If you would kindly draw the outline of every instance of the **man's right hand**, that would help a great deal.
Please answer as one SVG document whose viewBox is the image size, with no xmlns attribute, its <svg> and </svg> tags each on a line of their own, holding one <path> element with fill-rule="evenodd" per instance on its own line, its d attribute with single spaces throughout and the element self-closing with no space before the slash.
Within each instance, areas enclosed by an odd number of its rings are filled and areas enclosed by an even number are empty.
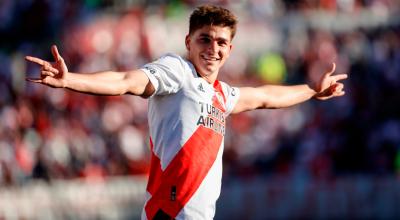
<svg viewBox="0 0 400 220">
<path fill-rule="evenodd" d="M 65 76 L 68 72 L 68 69 L 66 65 L 64 60 L 59 53 L 57 47 L 54 45 L 52 45 L 51 49 L 55 62 L 51 63 L 42 59 L 30 56 L 26 56 L 25 58 L 26 60 L 37 64 L 41 66 L 40 74 L 40 78 L 38 79 L 27 78 L 27 80 L 31 82 L 44 84 L 56 88 L 65 87 Z"/>
</svg>

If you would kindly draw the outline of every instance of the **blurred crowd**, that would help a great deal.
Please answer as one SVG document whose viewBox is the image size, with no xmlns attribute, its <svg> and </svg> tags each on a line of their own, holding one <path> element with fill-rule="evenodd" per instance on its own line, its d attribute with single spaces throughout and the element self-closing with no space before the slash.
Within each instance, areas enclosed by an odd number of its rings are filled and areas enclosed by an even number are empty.
<svg viewBox="0 0 400 220">
<path fill-rule="evenodd" d="M 261 110 L 230 116 L 225 141 L 224 168 L 225 182 L 232 178 L 249 178 L 259 175 L 293 175 L 308 178 L 333 178 L 339 175 L 365 174 L 370 175 L 400 175 L 400 39 L 400 3 L 395 0 L 328 0 L 266 1 L 250 0 L 244 1 L 216 0 L 210 2 L 231 8 L 239 18 L 238 34 L 234 40 L 234 52 L 219 76 L 232 86 L 313 83 L 336 62 L 338 73 L 348 73 L 349 77 L 345 82 L 346 96 L 327 101 L 310 101 L 290 108 L 275 110 Z M 90 72 L 102 70 L 125 70 L 137 68 L 167 52 L 185 55 L 184 40 L 188 27 L 188 15 L 195 6 L 206 2 L 193 0 L 179 1 L 135 1 L 89 0 L 75 1 L 25 0 L 19 1 L 1 0 L 0 8 L 0 186 L 19 185 L 34 179 L 45 180 L 83 178 L 100 180 L 108 176 L 146 174 L 149 169 L 149 152 L 147 116 L 147 100 L 130 96 L 110 97 L 94 96 L 27 83 L 24 77 L 38 77 L 39 67 L 24 61 L 24 56 L 31 55 L 52 61 L 50 45 L 56 43 L 70 70 L 76 72 Z"/>
</svg>

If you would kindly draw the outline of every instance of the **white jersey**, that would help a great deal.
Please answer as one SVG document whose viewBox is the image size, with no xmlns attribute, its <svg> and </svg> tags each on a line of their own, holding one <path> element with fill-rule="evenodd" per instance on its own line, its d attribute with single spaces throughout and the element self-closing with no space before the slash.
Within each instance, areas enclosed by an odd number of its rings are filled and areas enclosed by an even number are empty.
<svg viewBox="0 0 400 220">
<path fill-rule="evenodd" d="M 215 205 L 220 193 L 222 173 L 222 157 L 225 128 L 225 119 L 233 109 L 239 97 L 239 90 L 221 82 L 217 81 L 212 85 L 199 76 L 191 63 L 179 56 L 172 54 L 167 54 L 156 61 L 146 65 L 140 70 L 144 71 L 155 88 L 155 92 L 149 100 L 148 118 L 149 122 L 152 153 L 149 181 L 147 187 L 147 197 L 141 219 L 161 219 L 167 217 L 175 219 L 213 219 L 215 212 Z"/>
</svg>

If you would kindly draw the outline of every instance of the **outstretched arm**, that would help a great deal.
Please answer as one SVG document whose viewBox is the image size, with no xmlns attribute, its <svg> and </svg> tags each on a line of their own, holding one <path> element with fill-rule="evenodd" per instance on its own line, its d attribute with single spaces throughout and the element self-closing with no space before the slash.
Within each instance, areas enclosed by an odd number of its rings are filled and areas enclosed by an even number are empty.
<svg viewBox="0 0 400 220">
<path fill-rule="evenodd" d="M 346 93 L 343 90 L 344 86 L 343 83 L 337 82 L 347 78 L 347 74 L 343 74 L 333 75 L 336 67 L 334 63 L 331 71 L 324 74 L 314 88 L 313 88 L 306 84 L 302 85 L 289 86 L 271 85 L 266 85 L 259 87 L 246 87 L 240 88 L 240 97 L 232 113 L 238 113 L 249 110 L 271 108 L 283 108 L 298 104 L 308 100 L 313 97 L 320 100 L 325 100 L 334 97 L 342 96 Z"/>
<path fill-rule="evenodd" d="M 114 95 L 131 94 L 144 97 L 148 97 L 154 92 L 154 88 L 145 73 L 141 70 L 137 70 L 122 72 L 107 71 L 85 74 L 81 74 L 69 72 L 64 60 L 59 53 L 57 48 L 54 44 L 51 49 L 55 62 L 53 63 L 35 57 L 27 56 L 26 60 L 37 64 L 41 66 L 40 79 L 27 79 L 28 81 L 42 84 L 57 88 L 67 88 L 79 92 L 100 95 Z"/>
</svg>

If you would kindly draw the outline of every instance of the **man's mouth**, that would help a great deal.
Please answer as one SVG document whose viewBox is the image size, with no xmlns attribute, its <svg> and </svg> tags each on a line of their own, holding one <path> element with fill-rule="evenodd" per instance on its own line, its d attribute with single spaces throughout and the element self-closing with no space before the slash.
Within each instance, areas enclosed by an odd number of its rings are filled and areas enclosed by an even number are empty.
<svg viewBox="0 0 400 220">
<path fill-rule="evenodd" d="M 201 54 L 201 58 L 207 61 L 219 61 L 220 59 L 220 58 L 212 56 L 202 55 Z"/>
</svg>

